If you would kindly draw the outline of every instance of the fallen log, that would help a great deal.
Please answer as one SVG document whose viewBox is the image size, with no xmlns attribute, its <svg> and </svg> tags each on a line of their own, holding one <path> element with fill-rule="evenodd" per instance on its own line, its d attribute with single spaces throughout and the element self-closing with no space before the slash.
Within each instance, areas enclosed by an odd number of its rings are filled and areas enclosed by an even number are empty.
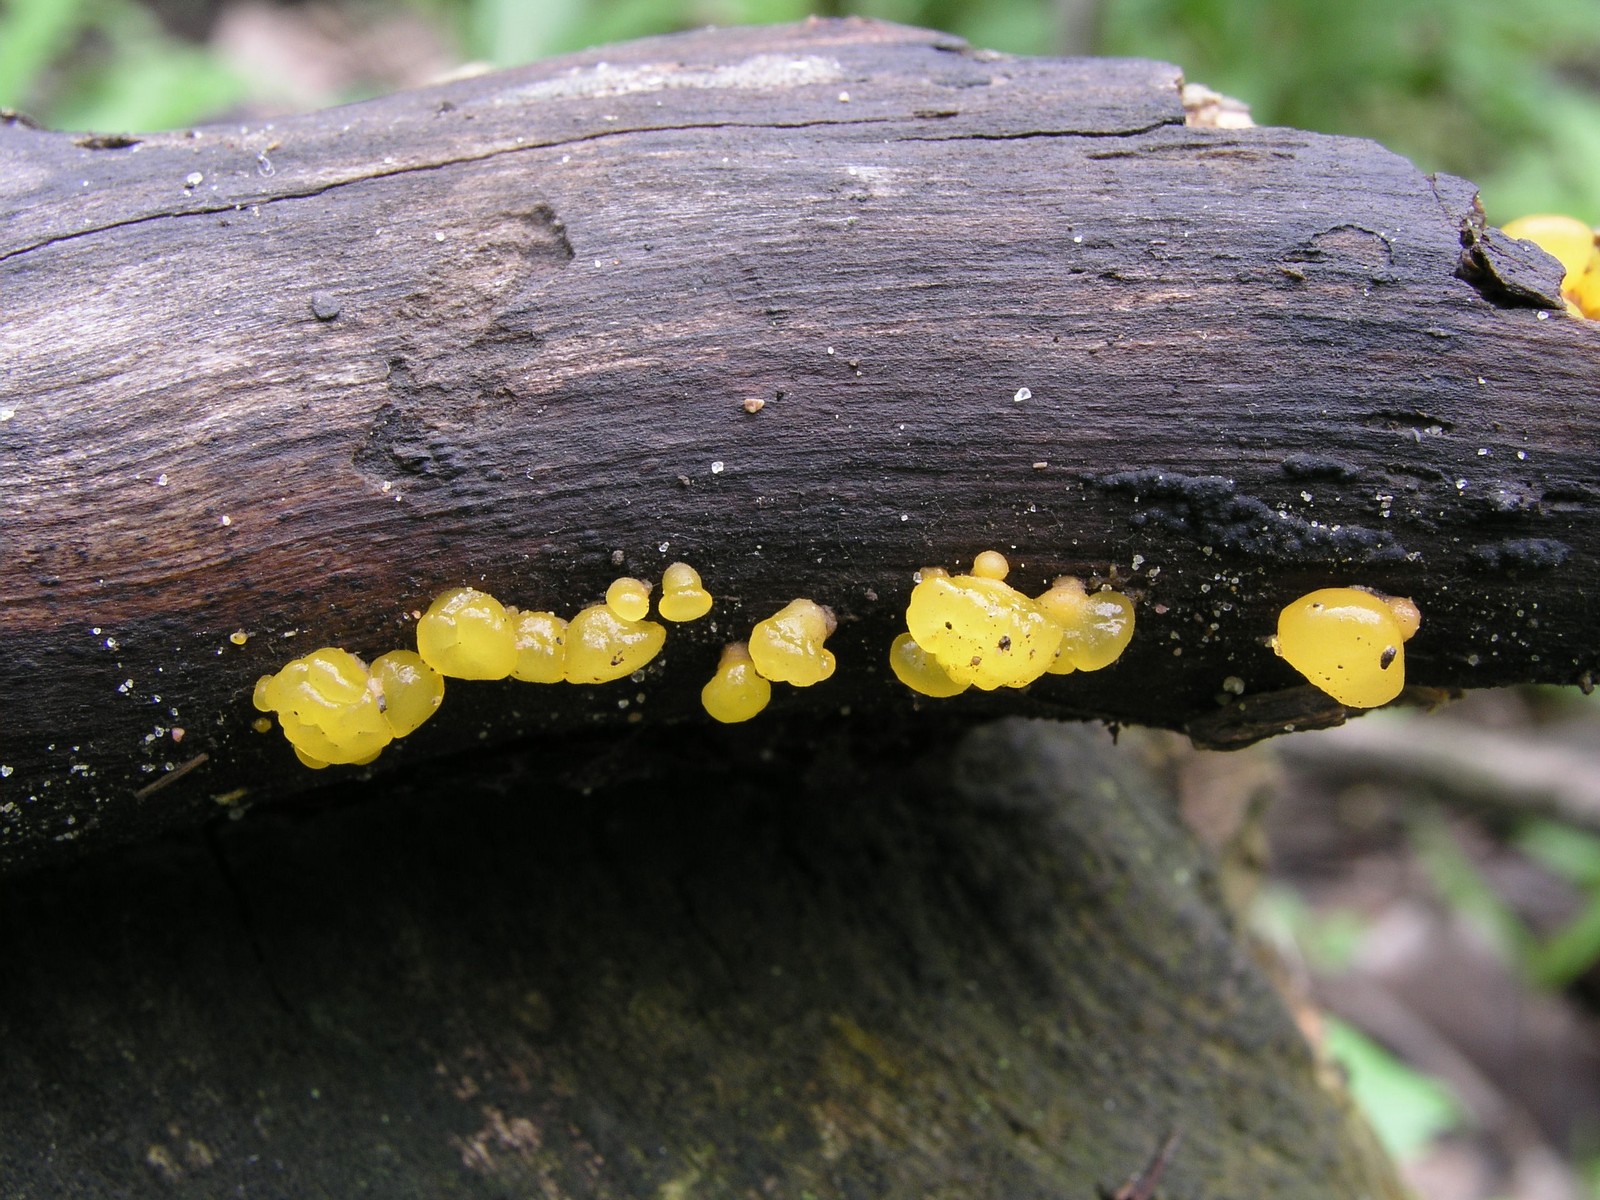
<svg viewBox="0 0 1600 1200">
<path fill-rule="evenodd" d="M 1430 176 L 1372 143 L 1287 130 L 1186 128 L 1176 69 L 1147 61 L 1010 59 L 917 30 L 846 20 L 639 42 L 307 116 L 129 137 L 44 132 L 13 116 L 0 125 L 0 355 L 0 504 L 4 505 L 5 604 L 0 606 L 0 864 L 21 864 L 179 826 L 320 783 L 277 737 L 251 731 L 253 681 L 317 645 L 372 655 L 410 642 L 412 615 L 444 588 L 471 582 L 521 606 L 574 612 L 624 571 L 651 579 L 678 557 L 697 565 L 720 602 L 711 619 L 679 629 L 642 679 L 596 688 L 453 684 L 442 713 L 372 771 L 532 735 L 551 744 L 641 721 L 691 723 L 720 646 L 797 595 L 834 608 L 839 673 L 727 736 L 770 741 L 819 716 L 912 723 L 937 704 L 974 716 L 1021 712 L 1189 728 L 1216 745 L 1344 717 L 1262 646 L 1279 606 L 1312 587 L 1353 581 L 1417 599 L 1425 626 L 1407 650 L 1411 680 L 1429 688 L 1589 680 L 1600 656 L 1584 597 L 1596 584 L 1600 328 L 1560 312 L 1554 262 L 1485 228 L 1469 184 Z M 1066 572 L 1115 581 L 1137 598 L 1139 631 L 1112 669 L 936 703 L 912 696 L 885 669 L 916 569 L 961 565 L 987 546 L 1005 550 L 1026 587 Z"/>
</svg>

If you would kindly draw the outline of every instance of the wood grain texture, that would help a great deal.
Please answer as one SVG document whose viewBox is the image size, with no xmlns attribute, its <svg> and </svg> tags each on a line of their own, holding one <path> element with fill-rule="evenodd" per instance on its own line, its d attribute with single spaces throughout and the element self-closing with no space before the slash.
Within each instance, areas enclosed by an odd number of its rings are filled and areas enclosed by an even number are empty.
<svg viewBox="0 0 1600 1200">
<path fill-rule="evenodd" d="M 286 121 L 98 141 L 0 123 L 0 496 L 5 580 L 0 625 L 0 865 L 204 820 L 220 796 L 262 801 L 308 785 L 280 737 L 250 733 L 252 681 L 293 655 L 330 643 L 371 655 L 410 641 L 410 613 L 447 585 L 478 583 L 513 603 L 570 612 L 596 599 L 619 568 L 651 578 L 678 557 L 698 565 L 721 602 L 711 621 L 677 631 L 643 682 L 593 689 L 458 685 L 433 723 L 379 760 L 378 770 L 511 737 L 703 718 L 695 698 L 723 642 L 799 594 L 837 610 L 839 674 L 810 692 L 784 691 L 749 737 L 782 739 L 786 721 L 844 711 L 877 723 L 920 719 L 884 665 L 916 568 L 1001 547 L 1029 587 L 1065 571 L 1117 578 L 1139 598 L 1139 635 L 1116 668 L 948 703 L 959 713 L 1034 712 L 1201 729 L 1217 744 L 1339 718 L 1262 645 L 1280 605 L 1313 586 L 1354 581 L 1417 598 L 1426 624 L 1407 652 L 1411 680 L 1432 688 L 1588 679 L 1600 658 L 1585 596 L 1596 581 L 1600 328 L 1555 311 L 1556 266 L 1484 229 L 1469 184 L 1430 177 L 1374 144 L 1289 130 L 1184 128 L 1175 68 L 1146 62 L 1013 59 L 896 26 L 842 20 L 636 43 Z M 201 753 L 207 760 L 168 788 L 137 792 Z M 1228 675 L 1245 681 L 1243 708 L 1218 704 Z"/>
</svg>

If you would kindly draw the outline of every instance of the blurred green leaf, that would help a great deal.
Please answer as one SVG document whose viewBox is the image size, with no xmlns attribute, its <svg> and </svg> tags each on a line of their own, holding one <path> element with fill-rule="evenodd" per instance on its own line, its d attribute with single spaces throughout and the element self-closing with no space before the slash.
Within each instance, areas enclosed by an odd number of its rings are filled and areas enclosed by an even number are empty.
<svg viewBox="0 0 1600 1200">
<path fill-rule="evenodd" d="M 1596 889 L 1577 916 L 1555 933 L 1530 947 L 1527 960 L 1528 973 L 1535 984 L 1549 990 L 1565 987 L 1586 973 L 1600 958 L 1600 889 Z"/>
<path fill-rule="evenodd" d="M 581 0 L 474 0 L 467 8 L 467 51 L 470 57 L 502 67 L 519 64 L 558 52 L 573 41 L 574 31 L 582 22 L 585 6 Z"/>
<path fill-rule="evenodd" d="M 1551 872 L 1588 892 L 1586 902 L 1581 911 L 1557 932 L 1530 946 L 1527 966 L 1531 978 L 1542 987 L 1554 990 L 1568 985 L 1586 973 L 1600 958 L 1600 837 L 1553 821 L 1530 822 L 1516 837 L 1516 847 Z"/>
<path fill-rule="evenodd" d="M 85 0 L 11 0 L 0 12 L 0 106 L 27 107 L 32 103 L 33 90 L 39 77 L 68 50 L 79 35 L 86 21 Z"/>
<path fill-rule="evenodd" d="M 1431 170 L 1445 170 L 1483 183 L 1491 218 L 1503 220 L 1524 211 L 1557 210 L 1600 224 L 1600 160 L 1592 150 L 1600 132 L 1600 83 L 1592 66 L 1600 54 L 1600 0 L 1536 0 L 1512 6 L 1493 0 L 1348 0 L 1336 5 L 1319 0 L 1111 0 L 1102 10 L 1102 52 L 1158 56 L 1182 65 L 1187 76 L 1252 104 L 1258 122 L 1373 137 Z"/>
<path fill-rule="evenodd" d="M 1446 1084 L 1409 1066 L 1357 1029 L 1337 1019 L 1328 1019 L 1326 1050 L 1348 1073 L 1350 1093 L 1390 1153 L 1399 1160 L 1411 1156 L 1436 1137 L 1462 1127 L 1465 1117 L 1464 1109 Z"/>
<path fill-rule="evenodd" d="M 1530 823 L 1520 831 L 1515 840 L 1518 849 L 1555 874 L 1579 886 L 1600 884 L 1600 837 L 1553 821 L 1539 820 Z"/>
<path fill-rule="evenodd" d="M 238 76 L 204 52 L 173 46 L 160 55 L 117 54 L 92 78 L 83 80 L 48 110 L 48 121 L 54 128 L 120 132 L 161 130 L 181 127 L 216 115 L 243 98 L 247 90 Z"/>
<path fill-rule="evenodd" d="M 1594 874 L 1600 867 L 1600 838 L 1543 823 L 1535 824 L 1519 838 L 1518 846 L 1553 870 L 1589 888 L 1588 902 L 1568 924 L 1547 937 L 1537 937 L 1510 908 L 1460 849 L 1445 824 L 1434 817 L 1414 821 L 1411 836 L 1419 859 L 1441 897 L 1457 911 L 1481 925 L 1507 959 L 1532 985 L 1552 991 L 1569 985 L 1600 960 L 1600 882 Z"/>
<path fill-rule="evenodd" d="M 1331 974 L 1342 972 L 1350 967 L 1368 929 L 1368 923 L 1359 913 L 1342 909 L 1327 913 L 1317 913 L 1299 893 L 1286 886 L 1269 885 L 1260 892 L 1251 910 L 1251 923 L 1256 932 L 1275 945 L 1292 945 L 1312 968 Z"/>
<path fill-rule="evenodd" d="M 1436 816 L 1419 815 L 1410 826 L 1411 841 L 1419 861 L 1440 897 L 1458 913 L 1473 921 L 1487 934 L 1508 964 L 1519 967 L 1526 964 L 1533 942 L 1531 933 L 1462 851 L 1445 822 Z"/>
<path fill-rule="evenodd" d="M 53 128 L 118 132 L 149 131 L 178 127 L 215 115 L 243 99 L 248 92 L 244 81 L 210 52 L 178 41 L 165 33 L 154 16 L 134 0 L 71 0 L 78 10 L 76 69 L 63 74 L 49 97 L 38 103 L 36 115 Z"/>
</svg>

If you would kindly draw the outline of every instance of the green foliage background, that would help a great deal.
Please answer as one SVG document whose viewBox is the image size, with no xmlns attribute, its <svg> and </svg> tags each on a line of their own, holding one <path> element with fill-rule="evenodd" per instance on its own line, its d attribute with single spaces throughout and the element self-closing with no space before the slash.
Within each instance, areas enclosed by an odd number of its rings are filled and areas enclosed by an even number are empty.
<svg viewBox="0 0 1600 1200">
<path fill-rule="evenodd" d="M 1429 170 L 1447 170 L 1480 183 L 1495 220 L 1535 210 L 1565 211 L 1600 225 L 1600 0 L 1116 0 L 356 0 L 333 0 L 354 23 L 402 8 L 430 19 L 466 59 L 506 66 L 580 47 L 708 24 L 764 23 L 854 13 L 951 30 L 979 45 L 1026 54 L 1093 53 L 1158 57 L 1177 63 L 1194 79 L 1250 103 L 1259 122 L 1376 138 Z M 0 104 L 25 110 L 53 127 L 125 131 L 180 127 L 262 98 L 271 85 L 244 78 L 201 41 L 182 38 L 174 29 L 202 27 L 214 4 L 198 0 L 0 0 Z M 327 101 L 361 98 L 360 85 Z"/>
</svg>

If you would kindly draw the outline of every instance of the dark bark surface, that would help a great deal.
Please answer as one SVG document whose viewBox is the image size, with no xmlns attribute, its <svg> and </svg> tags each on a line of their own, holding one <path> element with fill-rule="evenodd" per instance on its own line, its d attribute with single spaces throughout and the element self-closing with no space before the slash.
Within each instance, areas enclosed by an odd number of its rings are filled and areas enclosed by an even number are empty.
<svg viewBox="0 0 1600 1200">
<path fill-rule="evenodd" d="M 955 737 L 886 742 L 848 724 L 820 754 L 761 755 L 724 730 L 682 739 L 652 730 L 587 794 L 554 785 L 538 754 L 486 755 L 466 779 L 435 769 L 384 797 L 297 823 L 281 810 L 189 843 L 153 844 L 105 862 L 0 883 L 0 1189 L 11 1200 L 167 1197 L 496 1197 L 1092 1200 L 1134 1177 L 1177 1130 L 1160 1196 L 1399 1200 L 1403 1193 L 1342 1098 L 1327 1089 L 1294 1025 L 1234 934 L 1209 863 L 1175 821 L 1173 802 L 1101 730 L 1015 721 Z"/>
<path fill-rule="evenodd" d="M 1341 717 L 1307 689 L 1261 645 L 1281 604 L 1313 586 L 1355 581 L 1418 599 L 1426 625 L 1407 651 L 1411 679 L 1430 687 L 1586 679 L 1600 656 L 1584 594 L 1596 584 L 1600 329 L 1553 311 L 1554 263 L 1481 232 L 1470 185 L 1430 178 L 1373 144 L 1294 131 L 1184 128 L 1175 68 L 1144 62 L 1019 60 L 970 50 L 939 35 L 851 21 L 643 42 L 305 117 L 134 138 L 86 138 L 0 123 L 0 479 L 5 589 L 0 621 L 0 864 L 38 861 L 88 843 L 137 837 L 308 785 L 280 738 L 250 732 L 252 681 L 309 648 L 337 644 L 369 656 L 410 641 L 410 614 L 444 587 L 474 582 L 521 606 L 575 611 L 622 569 L 650 578 L 679 556 L 697 565 L 721 602 L 711 621 L 676 631 L 643 682 L 588 689 L 463 684 L 430 725 L 379 760 L 379 771 L 485 742 L 649 721 L 702 723 L 696 696 L 723 642 L 799 594 L 837 610 L 839 674 L 808 692 L 784 691 L 747 736 L 774 739 L 798 715 L 845 711 L 875 723 L 920 719 L 883 662 L 917 567 L 1000 547 L 1030 589 L 1063 570 L 1119 579 L 1138 597 L 1140 634 L 1116 668 L 949 703 L 957 713 L 1039 712 L 1206 729 L 1213 742 Z M 1245 709 L 1218 709 L 1226 677 L 1245 682 Z"/>
</svg>

